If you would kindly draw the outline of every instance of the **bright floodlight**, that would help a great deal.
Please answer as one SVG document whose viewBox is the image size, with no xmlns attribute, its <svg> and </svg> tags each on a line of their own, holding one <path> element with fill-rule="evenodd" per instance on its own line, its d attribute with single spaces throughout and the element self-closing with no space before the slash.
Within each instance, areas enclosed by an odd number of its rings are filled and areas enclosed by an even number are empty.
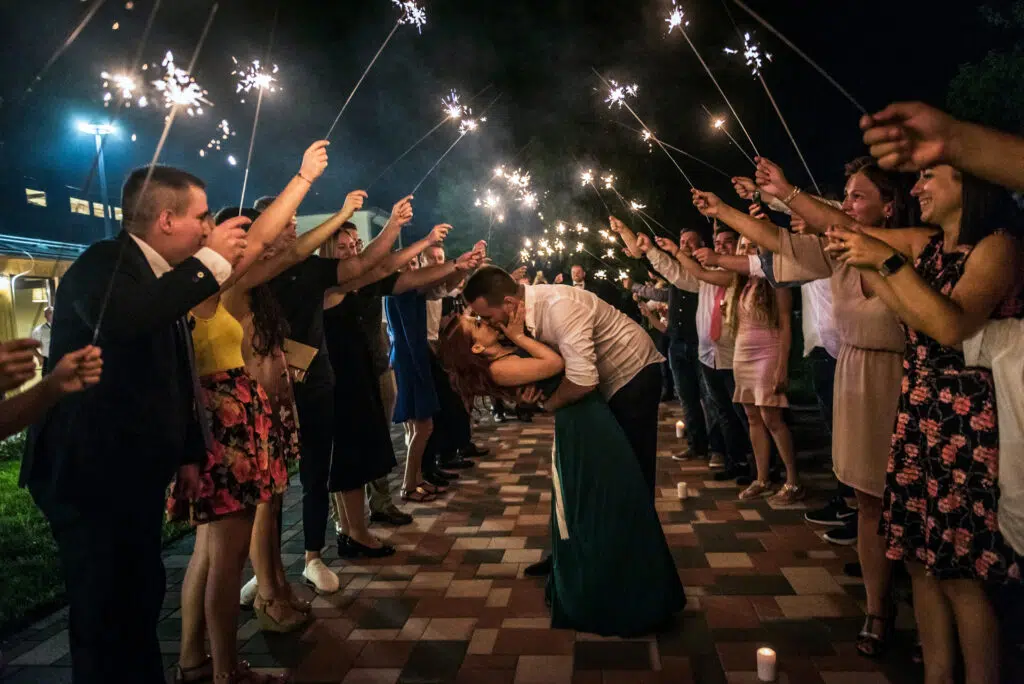
<svg viewBox="0 0 1024 684">
<path fill-rule="evenodd" d="M 80 121 L 77 124 L 77 129 L 81 132 L 86 134 L 103 136 L 117 133 L 117 127 L 111 124 L 92 124 Z"/>
</svg>

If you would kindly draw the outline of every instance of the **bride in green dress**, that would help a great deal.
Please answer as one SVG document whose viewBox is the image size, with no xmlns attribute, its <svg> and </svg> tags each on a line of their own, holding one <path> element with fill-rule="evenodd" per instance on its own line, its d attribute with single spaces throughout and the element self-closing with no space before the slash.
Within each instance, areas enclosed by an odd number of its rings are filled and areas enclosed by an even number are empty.
<svg viewBox="0 0 1024 684">
<path fill-rule="evenodd" d="M 631 446 L 600 393 L 595 391 L 577 402 L 556 410 L 552 476 L 553 488 L 551 524 L 552 568 L 547 587 L 553 626 L 607 636 L 634 637 L 668 627 L 685 604 L 685 594 L 659 520 Z M 478 396 L 500 396 L 530 403 L 550 394 L 560 382 L 564 364 L 560 354 L 525 334 L 523 305 L 499 331 L 471 314 L 452 317 L 443 322 L 439 355 L 457 390 L 468 403 Z"/>
</svg>

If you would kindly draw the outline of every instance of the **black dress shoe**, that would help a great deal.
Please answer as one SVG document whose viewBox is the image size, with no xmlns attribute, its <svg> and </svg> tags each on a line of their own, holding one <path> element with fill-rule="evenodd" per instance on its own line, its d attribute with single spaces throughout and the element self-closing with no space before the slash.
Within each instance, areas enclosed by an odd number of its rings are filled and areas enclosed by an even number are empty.
<svg viewBox="0 0 1024 684">
<path fill-rule="evenodd" d="M 490 454 L 490 449 L 478 447 L 475 443 L 470 442 L 468 446 L 460 450 L 459 453 L 464 457 L 481 457 Z"/>
<path fill-rule="evenodd" d="M 448 470 L 461 470 L 471 468 L 475 465 L 473 462 L 464 458 L 457 454 L 449 458 L 439 458 L 438 467 Z"/>
<path fill-rule="evenodd" d="M 381 512 L 372 512 L 370 516 L 371 522 L 387 524 L 397 526 L 403 526 L 413 523 L 413 516 L 403 512 L 396 507 L 393 507 Z"/>
<path fill-rule="evenodd" d="M 435 472 L 443 478 L 451 482 L 459 480 L 461 476 L 457 473 L 444 470 L 438 468 Z"/>
<path fill-rule="evenodd" d="M 550 555 L 539 562 L 529 566 L 524 570 L 524 574 L 529 577 L 545 577 L 551 574 L 552 562 Z"/>
<path fill-rule="evenodd" d="M 343 558 L 352 559 L 360 557 L 373 558 L 382 558 L 391 556 L 395 554 L 395 547 L 385 544 L 379 548 L 375 548 L 364 545 L 345 534 L 339 533 L 337 538 L 338 544 L 338 555 Z"/>
<path fill-rule="evenodd" d="M 429 472 L 423 472 L 423 480 L 435 487 L 441 488 L 445 488 L 450 485 L 450 481 L 442 476 L 439 475 L 438 471 L 431 471 Z"/>
<path fill-rule="evenodd" d="M 732 480 L 743 476 L 747 474 L 747 470 L 744 466 L 739 468 L 730 468 L 713 473 L 712 479 L 716 481 L 721 481 Z"/>
</svg>

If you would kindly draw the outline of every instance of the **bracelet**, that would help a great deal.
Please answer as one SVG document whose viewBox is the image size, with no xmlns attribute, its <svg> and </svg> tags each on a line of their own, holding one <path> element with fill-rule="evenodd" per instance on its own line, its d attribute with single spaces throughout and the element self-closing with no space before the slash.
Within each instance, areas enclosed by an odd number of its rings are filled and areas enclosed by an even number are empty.
<svg viewBox="0 0 1024 684">
<path fill-rule="evenodd" d="M 783 204 L 788 206 L 798 195 L 802 193 L 802 189 L 798 187 L 794 187 L 793 191 L 784 199 L 782 200 Z"/>
<path fill-rule="evenodd" d="M 312 185 L 312 181 L 303 176 L 301 172 L 296 174 L 296 177 L 306 182 L 310 185 Z"/>
</svg>

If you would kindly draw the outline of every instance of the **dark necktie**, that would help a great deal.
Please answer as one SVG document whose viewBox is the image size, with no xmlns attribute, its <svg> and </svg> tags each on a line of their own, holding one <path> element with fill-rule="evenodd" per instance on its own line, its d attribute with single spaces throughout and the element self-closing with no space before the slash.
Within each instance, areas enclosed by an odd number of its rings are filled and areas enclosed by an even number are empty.
<svg viewBox="0 0 1024 684">
<path fill-rule="evenodd" d="M 183 344 L 190 377 L 193 389 L 193 407 L 202 433 L 205 446 L 208 451 L 212 450 L 214 443 L 212 429 L 201 400 L 202 391 L 195 363 L 194 352 L 190 328 L 187 319 L 183 317 L 177 321 L 176 327 Z"/>
</svg>

